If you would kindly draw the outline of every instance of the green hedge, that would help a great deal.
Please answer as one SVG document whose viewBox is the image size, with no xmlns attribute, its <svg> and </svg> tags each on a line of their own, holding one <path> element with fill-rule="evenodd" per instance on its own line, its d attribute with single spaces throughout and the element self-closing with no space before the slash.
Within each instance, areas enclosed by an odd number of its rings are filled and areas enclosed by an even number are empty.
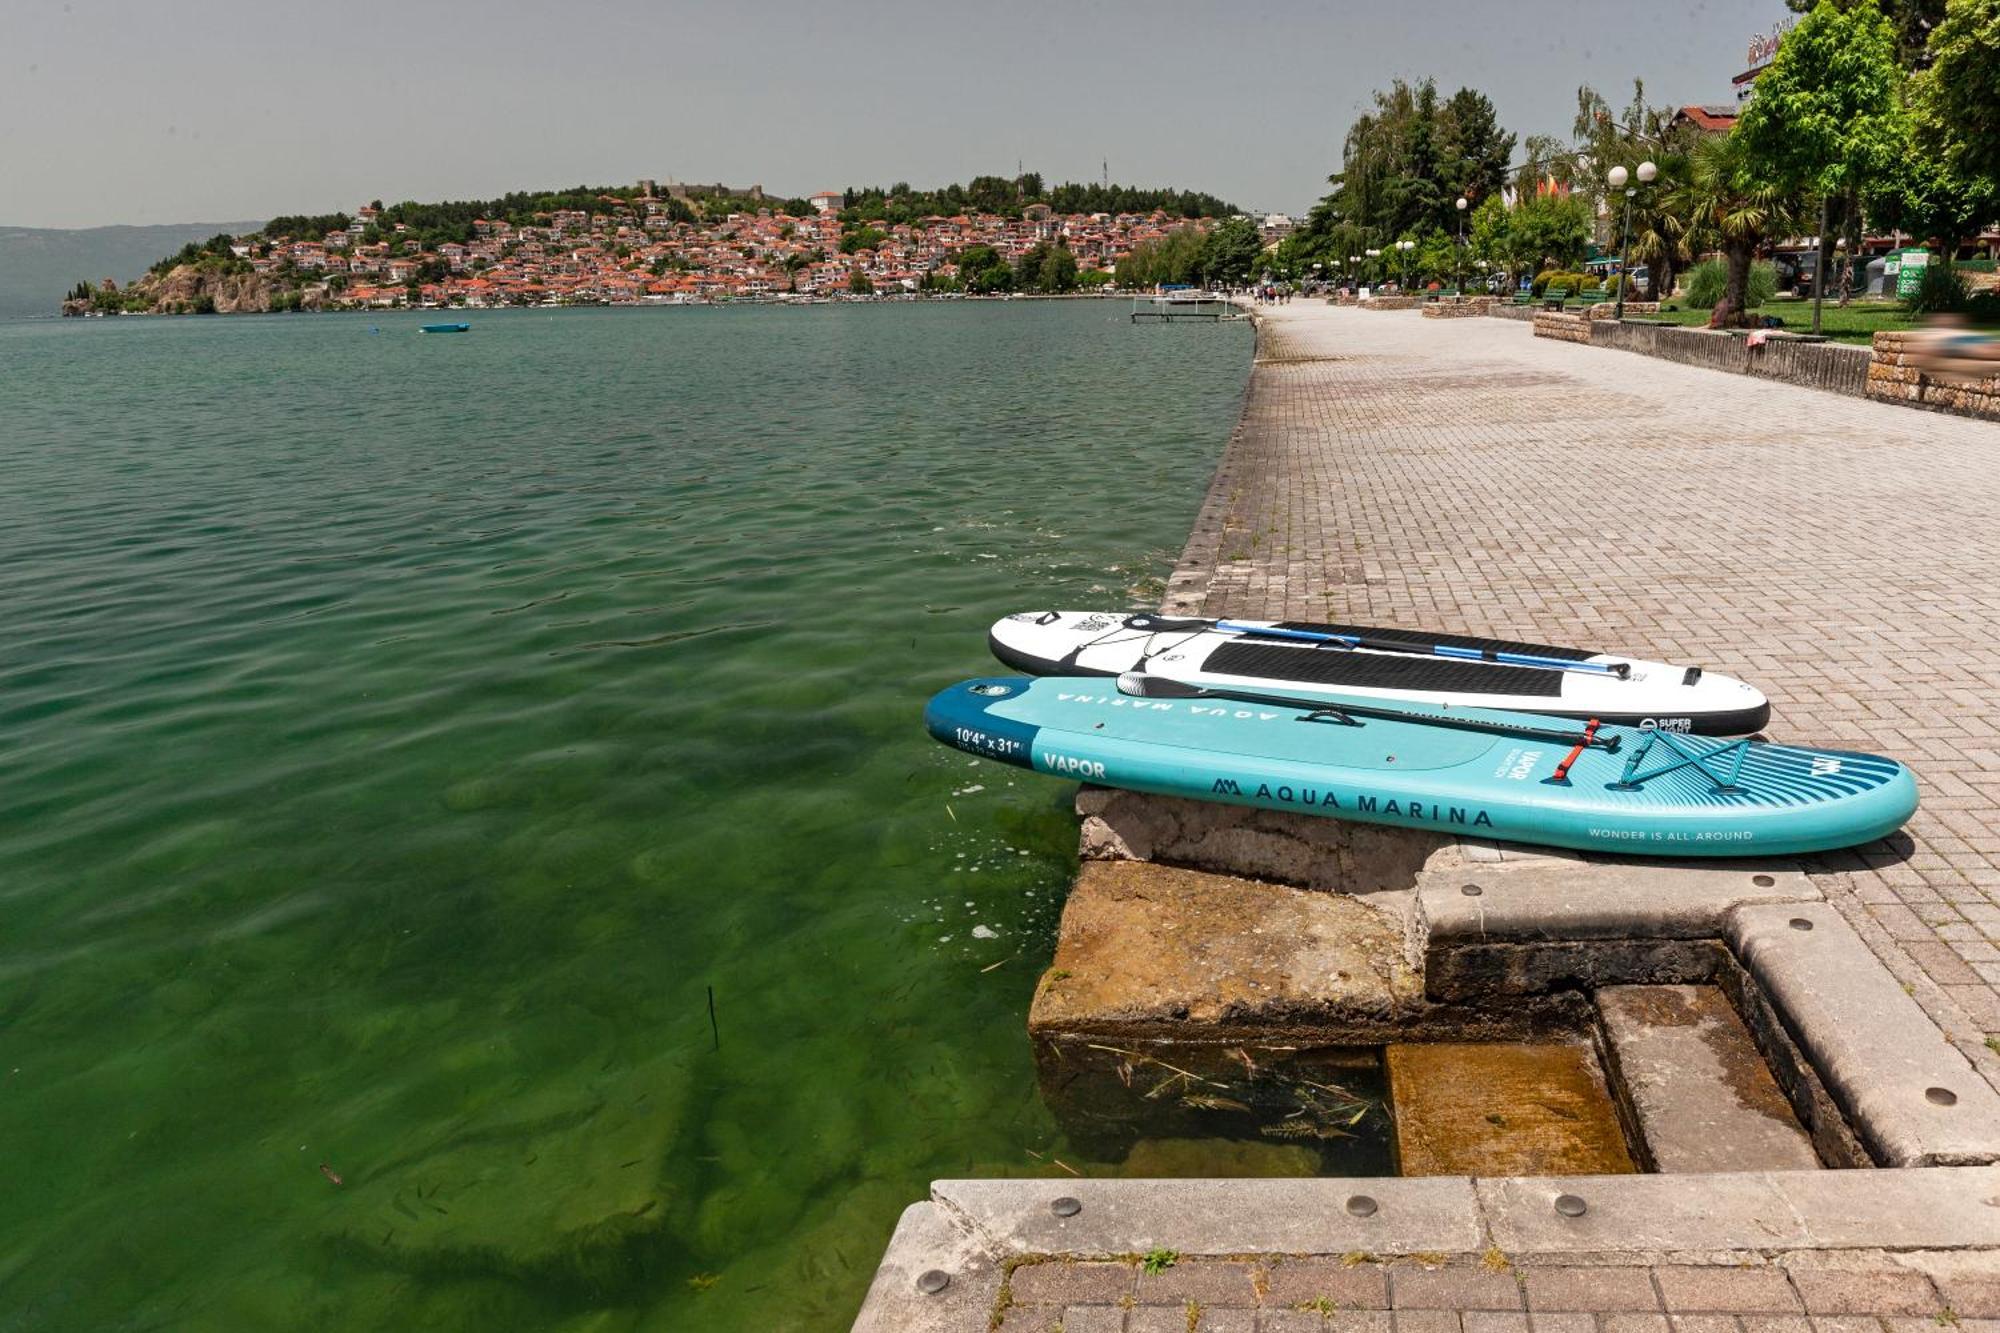
<svg viewBox="0 0 2000 1333">
<path fill-rule="evenodd" d="M 1550 269 L 1537 275 L 1531 285 L 1531 293 L 1538 298 L 1543 297 L 1551 287 L 1564 289 L 1570 297 L 1594 283 L 1586 274 Z"/>
</svg>

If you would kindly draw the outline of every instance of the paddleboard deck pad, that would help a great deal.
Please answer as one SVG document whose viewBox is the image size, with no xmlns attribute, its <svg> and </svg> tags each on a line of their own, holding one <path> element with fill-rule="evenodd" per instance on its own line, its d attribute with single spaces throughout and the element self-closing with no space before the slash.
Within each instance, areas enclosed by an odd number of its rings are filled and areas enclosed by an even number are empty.
<svg viewBox="0 0 2000 1333">
<path fill-rule="evenodd" d="M 930 699 L 924 721 L 933 737 L 960 750 L 1053 776 L 1150 793 L 1429 830 L 1460 836 L 1618 853 L 1673 857 L 1800 854 L 1862 844 L 1886 836 L 1904 823 L 1917 807 L 1917 789 L 1911 771 L 1893 760 L 1864 754 L 1601 725 L 1595 728 L 1545 716 L 1441 706 L 1383 704 L 1379 699 L 1313 700 L 1262 702 L 1253 697 L 1142 698 L 1111 680 L 1088 677 L 990 677 L 953 684 Z"/>
<path fill-rule="evenodd" d="M 1301 622 L 1221 621 L 1120 612 L 1023 612 L 1000 620 L 989 631 L 989 649 L 1005 665 L 1032 675 L 1111 676 L 1136 670 L 1210 687 L 1447 703 L 1711 735 L 1747 735 L 1766 726 L 1771 708 L 1761 692 L 1742 681 L 1706 670 L 1572 648 L 1391 629 Z"/>
</svg>

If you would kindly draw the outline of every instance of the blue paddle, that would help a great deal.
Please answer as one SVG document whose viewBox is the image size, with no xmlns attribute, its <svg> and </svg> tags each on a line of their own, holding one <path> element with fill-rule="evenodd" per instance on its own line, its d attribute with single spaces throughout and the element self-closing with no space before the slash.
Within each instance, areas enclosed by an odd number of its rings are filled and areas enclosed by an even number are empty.
<svg viewBox="0 0 2000 1333">
<path fill-rule="evenodd" d="M 1631 668 L 1628 663 L 1597 663 L 1488 649 L 1464 647 L 1440 643 L 1416 644 L 1356 635 L 1259 625 L 1233 621 L 1175 620 L 1142 614 L 1127 618 L 1126 627 L 1143 630 L 1194 630 L 1207 629 L 1246 636 L 1268 638 L 1409 655 L 1427 655 L 1458 660 L 1483 661 L 1516 666 L 1607 675 L 1629 680 Z"/>
</svg>

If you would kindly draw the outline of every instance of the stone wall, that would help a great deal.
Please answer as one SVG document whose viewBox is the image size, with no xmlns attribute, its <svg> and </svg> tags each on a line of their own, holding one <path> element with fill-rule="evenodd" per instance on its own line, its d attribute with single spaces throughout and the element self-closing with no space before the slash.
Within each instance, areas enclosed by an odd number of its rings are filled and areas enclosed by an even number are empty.
<svg viewBox="0 0 2000 1333">
<path fill-rule="evenodd" d="M 1447 297 L 1426 303 L 1422 309 L 1422 315 L 1427 318 L 1457 318 L 1479 316 L 1495 303 L 1496 298 L 1488 295 L 1467 297 Z"/>
<path fill-rule="evenodd" d="M 1483 311 L 1487 316 L 1528 322 L 1533 320 L 1540 311 L 1539 305 L 1516 305 L 1510 300 L 1497 300 Z"/>
<path fill-rule="evenodd" d="M 1627 301 L 1624 308 L 1625 316 L 1629 318 L 1652 316 L 1659 314 L 1660 302 Z M 1606 301 L 1593 304 L 1584 311 L 1585 317 L 1592 320 L 1609 320 L 1617 318 L 1617 307 L 1615 301 Z"/>
<path fill-rule="evenodd" d="M 1415 308 L 1423 304 L 1423 298 L 1414 296 L 1393 296 L 1385 297 L 1375 296 L 1359 302 L 1361 308 L 1376 310 L 1402 310 Z"/>
<path fill-rule="evenodd" d="M 1589 344 L 1593 339 L 1591 324 L 1583 315 L 1563 312 L 1541 311 L 1533 316 L 1533 336 Z"/>
<path fill-rule="evenodd" d="M 1867 371 L 1865 390 L 1868 397 L 1990 419 L 2000 419 L 2000 376 L 1971 381 L 1954 378 L 1942 379 L 1917 368 L 1913 360 L 1915 335 L 1909 331 L 1884 331 L 1873 335 L 1872 360 Z"/>
<path fill-rule="evenodd" d="M 1541 312 L 1534 317 L 1534 335 L 1636 352 L 1676 362 L 1803 385 L 1856 396 L 1868 391 L 1870 349 L 1827 342 L 1814 342 L 1775 333 L 1755 346 L 1744 335 L 1703 329 L 1587 318 L 1582 314 Z"/>
</svg>

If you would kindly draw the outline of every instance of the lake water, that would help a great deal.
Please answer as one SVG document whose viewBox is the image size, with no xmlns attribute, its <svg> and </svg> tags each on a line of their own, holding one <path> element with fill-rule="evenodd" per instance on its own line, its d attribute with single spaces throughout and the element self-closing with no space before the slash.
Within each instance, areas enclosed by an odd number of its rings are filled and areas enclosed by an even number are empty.
<svg viewBox="0 0 2000 1333">
<path fill-rule="evenodd" d="M 1236 415 L 1251 349 L 1247 325 L 1132 328 L 1116 302 L 478 313 L 468 336 L 419 336 L 417 315 L 0 324 L 0 1328 L 845 1329 L 897 1215 L 936 1176 L 1093 1170 L 1039 1097 L 1023 1019 L 1074 863 L 1072 787 L 948 753 L 921 732 L 922 700 L 951 679 L 992 670 L 983 627 L 1010 609 L 1154 601 Z"/>
</svg>

